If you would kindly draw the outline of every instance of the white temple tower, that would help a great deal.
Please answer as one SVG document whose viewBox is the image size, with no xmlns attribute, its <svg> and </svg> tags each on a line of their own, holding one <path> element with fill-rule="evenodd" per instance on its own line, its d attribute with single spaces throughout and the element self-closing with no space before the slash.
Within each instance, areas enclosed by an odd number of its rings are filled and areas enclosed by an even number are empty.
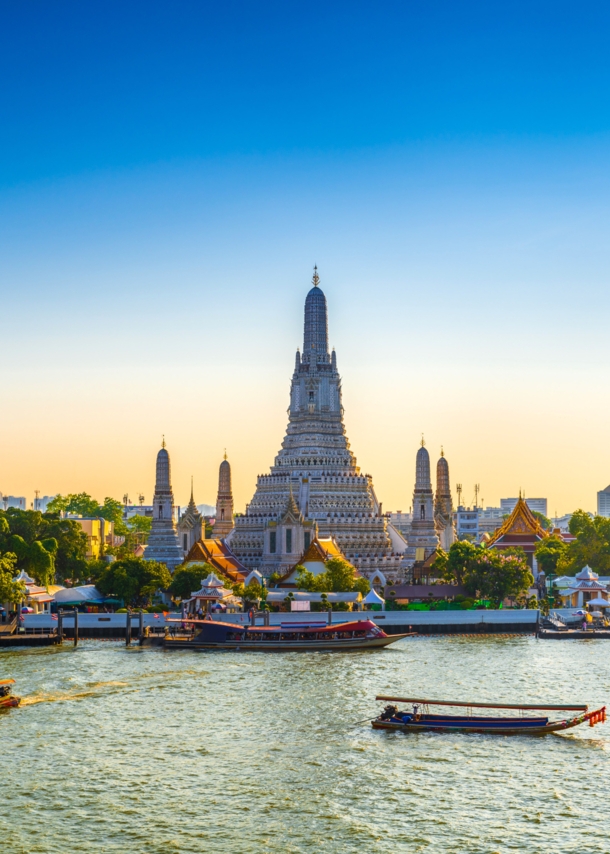
<svg viewBox="0 0 610 854">
<path fill-rule="evenodd" d="M 153 515 L 152 526 L 144 556 L 148 560 L 154 560 L 164 563 L 171 572 L 184 560 L 179 544 L 173 517 L 174 499 L 171 484 L 170 459 L 163 440 L 162 447 L 157 456 L 156 467 L 156 483 L 153 504 Z"/>
<path fill-rule="evenodd" d="M 223 539 L 230 533 L 234 526 L 233 511 L 233 503 L 231 477 L 231 469 L 225 452 L 224 458 L 219 467 L 219 482 L 216 507 L 216 514 L 212 537 L 215 539 Z"/>
<path fill-rule="evenodd" d="M 423 561 L 438 548 L 439 542 L 435 529 L 434 510 L 434 499 L 431 481 L 429 455 L 423 437 L 416 458 L 416 479 L 413 498 L 412 518 L 406 555 L 408 562 Z"/>
<path fill-rule="evenodd" d="M 436 490 L 434 510 L 435 528 L 442 549 L 447 551 L 456 539 L 456 535 L 453 518 L 453 507 L 450 486 L 449 467 L 442 448 L 441 455 L 437 463 L 436 476 Z"/>
<path fill-rule="evenodd" d="M 305 300 L 303 351 L 297 350 L 290 391 L 289 420 L 282 446 L 269 473 L 258 476 L 256 491 L 244 515 L 235 517 L 235 527 L 228 541 L 230 547 L 242 563 L 267 575 L 286 559 L 286 537 L 293 543 L 294 563 L 300 558 L 295 544 L 311 540 L 315 527 L 320 537 L 332 536 L 347 559 L 363 573 L 380 570 L 391 580 L 399 576 L 403 555 L 394 552 L 388 524 L 375 495 L 371 476 L 360 472 L 345 433 L 341 392 L 341 379 L 338 372 L 336 354 L 329 348 L 326 298 L 319 286 L 318 268 L 314 268 L 313 285 Z M 292 493 L 295 509 L 290 499 Z"/>
</svg>

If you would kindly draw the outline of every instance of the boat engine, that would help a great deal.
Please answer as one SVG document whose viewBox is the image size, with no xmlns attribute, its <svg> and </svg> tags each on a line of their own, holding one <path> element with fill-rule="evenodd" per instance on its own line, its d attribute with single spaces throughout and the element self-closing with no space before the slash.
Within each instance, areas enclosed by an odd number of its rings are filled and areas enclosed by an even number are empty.
<svg viewBox="0 0 610 854">
<path fill-rule="evenodd" d="M 397 711 L 398 711 L 397 706 L 393 705 L 387 705 L 384 709 L 380 716 L 380 720 L 389 720 L 396 715 Z"/>
</svg>

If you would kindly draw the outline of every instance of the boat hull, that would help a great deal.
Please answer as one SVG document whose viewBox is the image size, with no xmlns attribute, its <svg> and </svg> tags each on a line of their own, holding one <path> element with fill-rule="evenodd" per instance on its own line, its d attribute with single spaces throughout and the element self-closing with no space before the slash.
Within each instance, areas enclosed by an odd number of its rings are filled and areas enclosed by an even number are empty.
<svg viewBox="0 0 610 854">
<path fill-rule="evenodd" d="M 414 723 L 397 723 L 376 719 L 371 722 L 373 728 L 395 731 L 408 732 L 468 733 L 479 734 L 488 734 L 509 736 L 516 735 L 541 736 L 557 732 L 561 732 L 579 725 L 583 723 L 588 719 L 589 715 L 583 715 L 573 719 L 551 722 L 545 725 L 537 726 L 509 726 L 503 727 L 499 726 L 487 727 L 478 723 L 471 725 L 460 724 L 454 725 L 442 725 L 431 723 L 424 723 L 420 724 Z"/>
<path fill-rule="evenodd" d="M 11 696 L 0 699 L 0 709 L 5 708 L 18 707 L 21 701 L 21 697 Z"/>
<path fill-rule="evenodd" d="M 213 642 L 199 641 L 195 639 L 165 638 L 164 648 L 171 649 L 231 650 L 236 651 L 278 652 L 299 651 L 305 652 L 318 651 L 357 651 L 383 648 L 403 638 L 413 636 L 417 633 L 406 633 L 382 637 L 314 640 L 278 641 L 233 641 Z"/>
</svg>

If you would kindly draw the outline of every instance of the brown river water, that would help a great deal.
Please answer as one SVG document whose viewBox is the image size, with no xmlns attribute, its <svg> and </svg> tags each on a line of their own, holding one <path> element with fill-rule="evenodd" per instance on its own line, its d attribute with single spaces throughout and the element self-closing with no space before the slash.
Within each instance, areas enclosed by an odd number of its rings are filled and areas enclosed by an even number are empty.
<svg viewBox="0 0 610 854">
<path fill-rule="evenodd" d="M 376 693 L 497 702 L 610 703 L 610 643 L 602 640 L 542 641 L 529 637 L 452 637 L 404 639 L 383 652 L 288 654 L 194 652 L 131 648 L 115 642 L 85 641 L 77 647 L 0 651 L 0 678 L 13 677 L 23 706 L 0 714 L 2 789 L 0 800 L 0 850 L 5 854 L 89 852 L 155 853 L 350 852 L 451 854 L 564 853 L 594 854 L 610 850 L 610 723 L 543 738 L 384 733 L 357 721 L 377 713 Z"/>
</svg>

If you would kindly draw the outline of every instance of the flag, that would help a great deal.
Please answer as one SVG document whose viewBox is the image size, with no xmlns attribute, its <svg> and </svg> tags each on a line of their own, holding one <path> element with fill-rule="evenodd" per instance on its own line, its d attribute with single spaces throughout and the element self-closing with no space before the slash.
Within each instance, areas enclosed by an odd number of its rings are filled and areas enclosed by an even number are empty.
<svg viewBox="0 0 610 854">
<path fill-rule="evenodd" d="M 159 617 L 159 615 L 155 613 L 154 615 L 153 615 L 155 619 L 158 619 Z"/>
<path fill-rule="evenodd" d="M 56 614 L 52 614 L 51 617 L 52 619 L 56 621 L 58 620 L 58 616 Z"/>
</svg>

